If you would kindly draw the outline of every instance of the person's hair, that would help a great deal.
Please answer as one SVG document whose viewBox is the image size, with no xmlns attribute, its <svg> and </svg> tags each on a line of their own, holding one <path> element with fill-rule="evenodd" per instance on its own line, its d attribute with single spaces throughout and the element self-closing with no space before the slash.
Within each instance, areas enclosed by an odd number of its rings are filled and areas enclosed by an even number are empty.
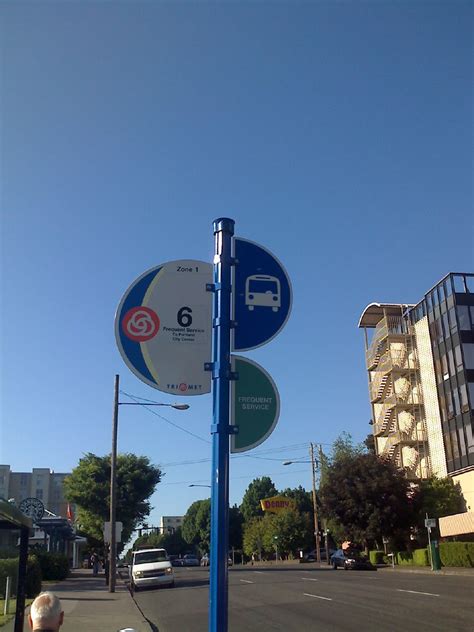
<svg viewBox="0 0 474 632">
<path fill-rule="evenodd" d="M 57 596 L 51 592 L 47 591 L 39 594 L 35 599 L 31 605 L 30 612 L 31 617 L 34 622 L 39 621 L 44 621 L 49 622 L 58 620 L 62 611 L 61 603 Z"/>
</svg>

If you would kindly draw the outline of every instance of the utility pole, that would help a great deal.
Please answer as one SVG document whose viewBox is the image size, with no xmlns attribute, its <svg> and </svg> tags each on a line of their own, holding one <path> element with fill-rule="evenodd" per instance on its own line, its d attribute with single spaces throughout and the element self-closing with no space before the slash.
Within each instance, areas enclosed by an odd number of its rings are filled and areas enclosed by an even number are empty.
<svg viewBox="0 0 474 632">
<path fill-rule="evenodd" d="M 329 566 L 330 563 L 329 556 L 328 533 L 327 526 L 327 522 L 325 518 L 322 518 L 322 520 L 324 531 L 325 543 L 326 561 Z M 323 470 L 324 456 L 321 443 L 319 446 L 319 460 L 321 473 L 320 474 L 320 487 L 321 485 L 321 479 L 323 474 Z"/>
<path fill-rule="evenodd" d="M 314 455 L 314 447 L 313 443 L 310 443 L 310 455 L 312 467 L 312 486 L 313 504 L 314 526 L 314 530 L 316 549 L 316 559 L 319 565 L 321 561 L 320 550 L 319 534 L 318 523 L 318 512 L 317 508 L 316 487 L 316 465 Z"/>
<path fill-rule="evenodd" d="M 116 552 L 117 548 L 116 535 L 116 471 L 117 449 L 118 418 L 119 396 L 119 375 L 115 374 L 114 391 L 113 420 L 112 442 L 111 463 L 110 505 L 110 525 L 111 529 L 110 536 L 109 559 L 109 592 L 114 594 L 116 583 Z"/>
</svg>

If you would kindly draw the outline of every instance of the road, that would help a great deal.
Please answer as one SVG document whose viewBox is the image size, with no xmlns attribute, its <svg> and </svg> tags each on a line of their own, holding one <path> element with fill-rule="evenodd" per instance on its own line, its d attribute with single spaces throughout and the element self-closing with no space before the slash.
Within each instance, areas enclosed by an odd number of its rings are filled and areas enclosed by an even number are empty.
<svg viewBox="0 0 474 632">
<path fill-rule="evenodd" d="M 432 631 L 449 632 L 474 630 L 474 576 L 421 574 L 380 569 L 376 572 L 333 570 L 327 567 L 319 569 L 314 565 L 281 566 L 277 567 L 234 567 L 229 570 L 229 632 L 267 632 L 274 631 L 295 632 L 398 631 L 409 632 Z M 135 599 L 143 613 L 159 632 L 207 632 L 208 620 L 208 590 L 209 570 L 205 568 L 176 568 L 176 585 L 174 589 L 146 589 L 135 594 Z"/>
</svg>

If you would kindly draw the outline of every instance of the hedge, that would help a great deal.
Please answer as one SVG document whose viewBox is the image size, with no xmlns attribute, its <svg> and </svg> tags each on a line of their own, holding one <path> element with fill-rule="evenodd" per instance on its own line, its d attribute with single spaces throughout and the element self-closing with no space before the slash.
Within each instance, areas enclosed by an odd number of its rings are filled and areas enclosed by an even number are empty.
<svg viewBox="0 0 474 632">
<path fill-rule="evenodd" d="M 42 580 L 41 573 L 41 569 L 38 561 L 34 556 L 28 557 L 26 573 L 26 583 L 25 585 L 26 597 L 33 598 L 41 592 L 41 584 Z M 0 559 L 0 593 L 4 598 L 6 589 L 6 579 L 8 575 L 12 578 L 11 589 L 11 596 L 16 596 L 18 577 L 18 558 L 12 559 Z"/>
<path fill-rule="evenodd" d="M 383 564 L 384 562 L 384 558 L 385 554 L 384 551 L 377 550 L 373 550 L 369 552 L 369 556 L 370 562 L 374 565 Z"/>
<path fill-rule="evenodd" d="M 60 581 L 66 579 L 69 573 L 69 564 L 67 556 L 59 553 L 48 552 L 44 550 L 35 550 L 33 554 L 38 560 L 41 568 L 42 580 L 55 580 Z"/>
<path fill-rule="evenodd" d="M 474 567 L 474 542 L 443 542 L 439 544 L 440 559 L 443 566 L 470 567 Z"/>
<path fill-rule="evenodd" d="M 429 566 L 428 550 L 425 548 L 421 549 L 415 549 L 412 553 L 408 552 L 398 552 L 396 555 L 396 564 L 401 565 Z"/>
</svg>

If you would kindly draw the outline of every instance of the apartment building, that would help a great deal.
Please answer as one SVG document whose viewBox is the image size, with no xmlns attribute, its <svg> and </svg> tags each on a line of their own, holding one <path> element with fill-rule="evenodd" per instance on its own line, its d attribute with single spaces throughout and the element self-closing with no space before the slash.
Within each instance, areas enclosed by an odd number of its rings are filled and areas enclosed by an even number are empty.
<svg viewBox="0 0 474 632">
<path fill-rule="evenodd" d="M 7 500 L 13 498 L 17 507 L 24 498 L 36 498 L 41 500 L 46 510 L 53 514 L 67 518 L 67 508 L 68 504 L 64 496 L 64 491 L 63 482 L 68 473 L 56 473 L 48 468 L 33 468 L 31 472 L 12 472 L 9 465 L 0 465 L 0 496 Z"/>
<path fill-rule="evenodd" d="M 160 522 L 160 532 L 163 533 L 170 532 L 174 532 L 177 528 L 182 526 L 183 516 L 162 516 Z"/>
<path fill-rule="evenodd" d="M 441 477 L 449 475 L 460 484 L 469 510 L 474 512 L 474 273 L 449 273 L 427 292 L 417 304 L 370 303 L 360 317 L 359 325 L 364 331 L 373 430 L 377 454 L 389 458 L 405 471 L 407 477 L 414 480 L 434 475 Z"/>
</svg>

